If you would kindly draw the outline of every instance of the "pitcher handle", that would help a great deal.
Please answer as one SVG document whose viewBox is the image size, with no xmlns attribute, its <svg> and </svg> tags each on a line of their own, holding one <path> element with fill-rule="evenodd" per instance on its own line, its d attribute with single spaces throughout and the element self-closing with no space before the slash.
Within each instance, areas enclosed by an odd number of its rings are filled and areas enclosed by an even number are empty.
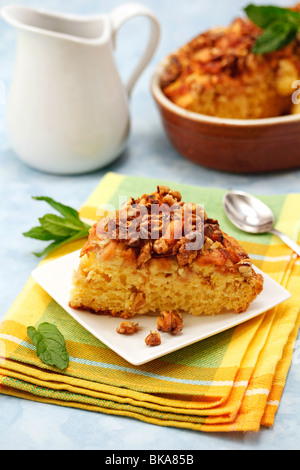
<svg viewBox="0 0 300 470">
<path fill-rule="evenodd" d="M 113 43 L 115 46 L 117 33 L 123 23 L 136 16 L 146 16 L 150 21 L 150 34 L 146 48 L 141 58 L 130 77 L 125 87 L 129 97 L 137 80 L 150 61 L 157 47 L 160 36 L 160 25 L 154 14 L 145 6 L 135 3 L 128 3 L 116 8 L 110 15 L 113 33 Z"/>
</svg>

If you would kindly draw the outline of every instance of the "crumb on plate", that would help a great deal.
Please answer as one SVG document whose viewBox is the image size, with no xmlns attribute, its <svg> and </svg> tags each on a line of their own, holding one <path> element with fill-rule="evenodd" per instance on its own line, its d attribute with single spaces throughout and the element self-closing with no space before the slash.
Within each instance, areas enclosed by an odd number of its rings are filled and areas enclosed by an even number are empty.
<svg viewBox="0 0 300 470">
<path fill-rule="evenodd" d="M 166 311 L 162 311 L 161 313 L 161 317 L 157 317 L 157 330 L 165 332 L 169 332 L 174 335 L 180 332 L 183 328 L 183 322 L 182 317 L 179 313 L 175 311 L 169 310 L 168 312 Z"/>
<path fill-rule="evenodd" d="M 117 333 L 125 335 L 130 335 L 135 333 L 140 330 L 139 325 L 140 324 L 129 321 L 122 321 L 116 329 Z"/>
<path fill-rule="evenodd" d="M 145 338 L 145 341 L 147 346 L 156 346 L 161 344 L 161 339 L 160 334 L 156 331 L 154 331 L 150 330 L 150 334 Z"/>
</svg>

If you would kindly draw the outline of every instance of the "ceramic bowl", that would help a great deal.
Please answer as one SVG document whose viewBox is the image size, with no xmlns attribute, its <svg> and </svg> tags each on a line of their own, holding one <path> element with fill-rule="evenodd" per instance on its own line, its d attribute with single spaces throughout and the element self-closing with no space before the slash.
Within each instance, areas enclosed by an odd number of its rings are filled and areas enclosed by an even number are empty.
<svg viewBox="0 0 300 470">
<path fill-rule="evenodd" d="M 165 63 L 161 63 L 156 69 L 151 81 L 151 91 L 157 105 L 165 131 L 172 145 L 181 155 L 194 162 L 213 169 L 230 172 L 247 173 L 257 173 L 284 170 L 300 167 L 300 115 L 291 115 L 269 118 L 245 120 L 239 119 L 227 119 L 208 116 L 186 110 L 171 102 L 163 93 L 160 86 L 160 78 Z"/>
</svg>

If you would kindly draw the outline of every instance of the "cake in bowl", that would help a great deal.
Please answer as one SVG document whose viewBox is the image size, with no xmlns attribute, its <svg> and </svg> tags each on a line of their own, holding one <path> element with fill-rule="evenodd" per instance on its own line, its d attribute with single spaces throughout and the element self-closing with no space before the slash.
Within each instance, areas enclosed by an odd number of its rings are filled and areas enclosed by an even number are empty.
<svg viewBox="0 0 300 470">
<path fill-rule="evenodd" d="M 101 219 L 91 227 L 88 240 L 81 251 L 79 267 L 74 273 L 72 290 L 69 303 L 72 308 L 86 310 L 98 314 L 106 314 L 126 319 L 139 314 L 159 314 L 163 311 L 173 311 L 179 314 L 186 313 L 197 316 L 204 315 L 213 315 L 227 311 L 239 313 L 244 312 L 263 289 L 263 277 L 255 272 L 248 255 L 235 239 L 222 231 L 217 220 L 208 217 L 203 208 L 197 204 L 183 202 L 181 194 L 177 191 L 173 191 L 167 186 L 159 185 L 154 193 L 141 195 L 138 199 L 131 198 L 116 211 Z"/>
<path fill-rule="evenodd" d="M 258 38 L 262 33 L 262 29 L 247 18 L 236 18 L 228 27 L 217 27 L 200 34 L 168 57 L 165 61 L 163 71 L 160 77 L 160 86 L 165 96 L 173 103 L 186 110 L 210 116 L 232 119 L 257 119 L 281 116 L 295 113 L 299 113 L 299 106 L 295 105 L 291 98 L 295 90 L 293 83 L 300 78 L 300 41 L 299 37 L 280 49 L 269 53 L 257 54 L 253 52 L 253 47 Z M 300 11 L 298 4 L 293 10 Z"/>
</svg>

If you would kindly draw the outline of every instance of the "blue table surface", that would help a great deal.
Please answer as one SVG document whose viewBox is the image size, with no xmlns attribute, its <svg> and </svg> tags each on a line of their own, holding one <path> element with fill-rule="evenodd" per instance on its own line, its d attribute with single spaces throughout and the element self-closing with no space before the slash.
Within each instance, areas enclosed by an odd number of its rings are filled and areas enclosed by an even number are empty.
<svg viewBox="0 0 300 470">
<path fill-rule="evenodd" d="M 300 170 L 287 171 L 274 174 L 246 175 L 227 174 L 197 166 L 181 157 L 170 145 L 163 131 L 156 107 L 149 91 L 149 84 L 155 65 L 169 53 L 206 28 L 228 23 L 241 12 L 247 0 L 213 0 L 209 2 L 202 0 L 139 0 L 155 12 L 161 23 L 162 34 L 159 46 L 151 62 L 136 85 L 131 100 L 132 129 L 126 152 L 108 167 L 87 175 L 73 176 L 55 176 L 38 172 L 24 165 L 12 151 L 6 137 L 5 126 L 6 107 L 2 96 L 0 109 L 0 321 L 5 314 L 37 264 L 37 259 L 31 254 L 37 247 L 37 242 L 25 238 L 20 234 L 35 224 L 43 209 L 39 203 L 32 201 L 31 195 L 47 195 L 78 208 L 82 204 L 107 171 L 138 176 L 152 176 L 195 185 L 238 189 L 259 194 L 268 194 L 300 192 Z M 153 425 L 128 418 L 33 402 L 0 394 L 0 449 L 125 449 L 129 450 L 140 449 L 160 450 L 169 449 L 185 450 L 202 449 L 299 449 L 300 425 L 300 373 L 299 360 L 293 359 L 273 429 L 265 428 L 256 433 L 219 433 L 213 434 Z M 119 34 L 118 47 L 116 58 L 122 76 L 125 81 L 142 50 L 146 32 L 142 20 L 136 19 L 123 26 Z M 17 3 L 36 8 L 79 14 L 96 14 L 109 11 L 124 2 L 116 0 L 26 0 L 0 2 L 0 5 Z M 0 81 L 8 96 L 15 55 L 16 31 L 0 19 Z M 273 4 L 289 5 L 290 2 L 272 0 Z"/>
</svg>

